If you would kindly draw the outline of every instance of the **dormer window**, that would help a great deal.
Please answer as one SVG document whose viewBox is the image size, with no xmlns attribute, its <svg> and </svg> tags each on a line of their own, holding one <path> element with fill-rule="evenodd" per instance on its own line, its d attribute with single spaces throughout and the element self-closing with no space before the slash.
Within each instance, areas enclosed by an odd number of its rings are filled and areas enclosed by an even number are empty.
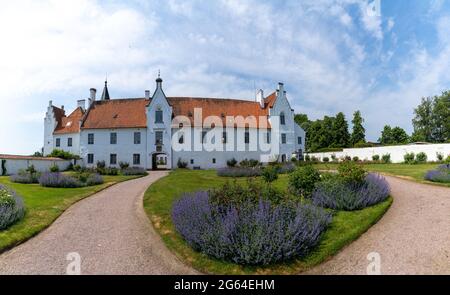
<svg viewBox="0 0 450 295">
<path fill-rule="evenodd" d="M 163 123 L 163 111 L 161 110 L 156 110 L 155 113 L 155 123 Z"/>
<path fill-rule="evenodd" d="M 280 116 L 280 123 L 281 125 L 285 125 L 285 117 L 284 113 L 281 113 Z"/>
</svg>

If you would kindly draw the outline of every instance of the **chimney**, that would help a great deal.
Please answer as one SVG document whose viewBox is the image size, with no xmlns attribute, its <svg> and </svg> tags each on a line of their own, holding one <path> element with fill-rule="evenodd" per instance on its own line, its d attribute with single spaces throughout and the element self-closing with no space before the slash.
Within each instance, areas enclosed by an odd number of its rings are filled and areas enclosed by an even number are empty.
<svg viewBox="0 0 450 295">
<path fill-rule="evenodd" d="M 61 105 L 61 109 L 64 110 L 64 105 Z"/>
<path fill-rule="evenodd" d="M 284 88 L 284 84 L 281 82 L 279 82 L 278 85 L 278 92 L 282 94 L 283 94 L 285 93 Z"/>
<path fill-rule="evenodd" d="M 264 93 L 262 89 L 259 89 L 256 95 L 256 101 L 259 102 L 261 108 L 264 108 L 265 104 L 264 97 Z"/>
<path fill-rule="evenodd" d="M 145 90 L 145 99 L 150 99 L 150 90 Z"/>
<path fill-rule="evenodd" d="M 96 97 L 96 90 L 95 88 L 91 88 L 90 91 L 90 99 L 91 101 L 95 101 Z"/>
<path fill-rule="evenodd" d="M 49 107 L 53 106 L 52 105 L 52 100 L 49 100 Z"/>
<path fill-rule="evenodd" d="M 77 107 L 79 107 L 84 111 L 86 109 L 85 106 L 85 101 L 83 98 L 82 100 L 78 100 L 77 103 Z"/>
</svg>

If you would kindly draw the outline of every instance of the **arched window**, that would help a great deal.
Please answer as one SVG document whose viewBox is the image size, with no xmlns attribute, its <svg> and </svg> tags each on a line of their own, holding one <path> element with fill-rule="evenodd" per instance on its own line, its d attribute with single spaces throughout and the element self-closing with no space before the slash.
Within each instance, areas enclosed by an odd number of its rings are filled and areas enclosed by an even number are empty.
<svg viewBox="0 0 450 295">
<path fill-rule="evenodd" d="M 285 116 L 283 112 L 280 114 L 280 123 L 281 125 L 285 125 Z"/>
</svg>

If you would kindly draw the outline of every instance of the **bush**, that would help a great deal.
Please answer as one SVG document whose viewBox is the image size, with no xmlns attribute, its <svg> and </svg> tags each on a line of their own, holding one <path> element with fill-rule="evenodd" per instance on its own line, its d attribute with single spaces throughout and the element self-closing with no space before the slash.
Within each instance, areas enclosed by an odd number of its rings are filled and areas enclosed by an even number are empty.
<svg viewBox="0 0 450 295">
<path fill-rule="evenodd" d="M 115 167 L 99 168 L 98 167 L 95 169 L 98 174 L 102 175 L 106 175 L 115 176 L 119 174 L 119 169 Z"/>
<path fill-rule="evenodd" d="M 74 177 L 68 176 L 58 172 L 43 172 L 39 179 L 39 184 L 44 187 L 68 188 L 73 188 L 82 187 L 83 185 L 84 184 Z"/>
<path fill-rule="evenodd" d="M 413 153 L 408 153 L 404 155 L 404 163 L 409 164 L 414 164 L 415 162 L 415 154 Z"/>
<path fill-rule="evenodd" d="M 351 156 L 348 156 L 348 155 L 344 157 L 344 160 L 347 161 L 351 161 L 352 160 Z"/>
<path fill-rule="evenodd" d="M 352 161 L 357 162 L 359 162 L 359 157 L 355 156 L 352 158 Z"/>
<path fill-rule="evenodd" d="M 421 152 L 417 154 L 415 159 L 416 163 L 426 163 L 427 161 L 427 155 L 423 152 Z"/>
<path fill-rule="evenodd" d="M 436 156 L 438 161 L 441 162 L 444 160 L 444 155 L 442 153 L 436 152 Z"/>
<path fill-rule="evenodd" d="M 188 163 L 186 162 L 181 160 L 181 158 L 178 158 L 177 165 L 178 168 L 183 169 L 187 167 L 188 165 Z"/>
<path fill-rule="evenodd" d="M 142 175 L 148 175 L 147 171 L 143 168 L 139 167 L 130 167 L 123 170 L 122 169 L 122 174 L 127 176 Z"/>
<path fill-rule="evenodd" d="M 67 160 L 78 159 L 81 158 L 78 156 L 62 150 L 56 149 L 55 149 L 46 157 L 54 157 L 63 159 Z"/>
<path fill-rule="evenodd" d="M 309 162 L 311 160 L 309 155 L 305 155 L 304 159 L 305 157 L 305 161 Z"/>
<path fill-rule="evenodd" d="M 378 155 L 373 155 L 372 158 L 372 160 L 377 162 L 378 161 L 380 160 L 380 156 Z"/>
<path fill-rule="evenodd" d="M 278 171 L 277 167 L 271 166 L 266 166 L 262 171 L 262 178 L 263 178 L 265 182 L 270 183 L 278 179 Z"/>
<path fill-rule="evenodd" d="M 450 164 L 443 164 L 445 165 L 440 165 L 437 169 L 428 171 L 425 176 L 425 179 L 429 181 L 435 182 L 446 183 L 450 183 Z"/>
<path fill-rule="evenodd" d="M 3 176 L 7 175 L 6 161 L 7 160 L 3 159 L 1 161 L 1 171 L 2 171 L 1 175 Z"/>
<path fill-rule="evenodd" d="M 386 164 L 391 163 L 391 155 L 389 154 L 385 154 L 383 155 L 382 156 L 382 162 Z"/>
<path fill-rule="evenodd" d="M 92 186 L 102 184 L 104 183 L 103 177 L 101 175 L 97 174 L 89 174 L 89 175 L 86 180 L 86 185 L 88 186 Z"/>
<path fill-rule="evenodd" d="M 279 175 L 280 174 L 287 174 L 293 172 L 296 168 L 296 164 L 294 163 L 282 163 L 284 164 L 276 165 L 274 166 L 277 167 Z M 298 164 L 301 165 L 301 163 Z"/>
<path fill-rule="evenodd" d="M 59 168 L 56 164 L 52 164 L 54 165 L 50 166 L 49 171 L 52 172 L 59 172 Z"/>
<path fill-rule="evenodd" d="M 237 160 L 234 158 L 233 158 L 227 161 L 227 167 L 235 167 L 237 163 Z"/>
<path fill-rule="evenodd" d="M 249 159 L 243 159 L 239 164 L 240 167 L 251 168 L 252 168 L 256 167 L 260 165 L 260 162 L 257 160 L 252 159 L 248 160 Z"/>
<path fill-rule="evenodd" d="M 365 177 L 365 181 L 362 183 L 349 183 L 344 181 L 338 176 L 331 177 L 317 184 L 317 188 L 312 195 L 312 200 L 315 205 L 336 210 L 348 210 L 346 211 L 358 210 L 377 204 L 387 199 L 390 192 L 390 188 L 385 178 L 379 175 L 370 173 Z"/>
<path fill-rule="evenodd" d="M 444 162 L 447 164 L 450 164 L 450 156 L 449 154 Z"/>
<path fill-rule="evenodd" d="M 332 154 L 331 157 L 332 161 L 335 162 L 337 161 L 337 158 L 335 154 Z"/>
<path fill-rule="evenodd" d="M 74 165 L 73 167 L 73 171 L 78 172 L 80 172 L 82 169 L 83 168 L 79 165 Z"/>
<path fill-rule="evenodd" d="M 192 248 L 218 259 L 225 260 L 244 265 L 266 265 L 291 259 L 295 257 L 302 257 L 309 253 L 318 243 L 322 233 L 331 221 L 331 215 L 322 209 L 309 205 L 297 205 L 293 206 L 285 205 L 274 206 L 270 202 L 261 200 L 256 204 L 247 200 L 240 207 L 228 206 L 222 206 L 211 203 L 207 192 L 199 192 L 192 194 L 186 194 L 173 205 L 172 218 L 176 229 Z"/>
<path fill-rule="evenodd" d="M 338 169 L 338 175 L 341 180 L 346 183 L 354 184 L 358 184 L 362 183 L 365 179 L 366 175 L 366 171 L 362 168 L 362 166 L 353 162 L 349 161 L 346 161 L 338 165 L 337 171 Z"/>
<path fill-rule="evenodd" d="M 6 229 L 8 227 L 24 217 L 25 213 L 25 207 L 22 198 L 13 191 L 0 184 L 0 230 Z"/>
<path fill-rule="evenodd" d="M 119 166 L 121 170 L 125 170 L 126 169 L 129 167 L 129 163 L 127 162 L 119 162 Z"/>
<path fill-rule="evenodd" d="M 323 157 L 323 162 L 329 162 L 329 158 L 327 157 Z"/>
<path fill-rule="evenodd" d="M 217 169 L 217 175 L 223 177 L 251 177 L 260 176 L 262 172 L 261 168 L 257 167 L 253 168 L 247 167 L 223 167 L 225 168 L 221 168 Z"/>
<path fill-rule="evenodd" d="M 310 197 L 315 187 L 316 183 L 320 181 L 320 175 L 318 171 L 311 165 L 306 165 L 308 166 L 299 167 L 289 175 L 288 184 L 289 184 L 289 188 L 293 193 L 298 194 L 304 197 Z"/>
<path fill-rule="evenodd" d="M 36 172 L 32 174 L 32 173 L 26 171 L 20 170 L 18 174 L 16 175 L 11 175 L 10 177 L 10 181 L 15 183 L 30 184 L 34 184 L 39 183 L 38 178 L 39 180 L 40 174 L 41 173 Z"/>
</svg>

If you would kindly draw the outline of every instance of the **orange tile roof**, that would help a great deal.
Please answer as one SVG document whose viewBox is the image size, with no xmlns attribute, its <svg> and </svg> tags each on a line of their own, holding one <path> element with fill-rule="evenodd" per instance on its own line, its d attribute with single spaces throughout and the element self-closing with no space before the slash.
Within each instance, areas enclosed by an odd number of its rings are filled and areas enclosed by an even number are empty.
<svg viewBox="0 0 450 295">
<path fill-rule="evenodd" d="M 54 134 L 59 134 L 78 133 L 80 130 L 80 125 L 79 123 L 84 114 L 84 111 L 79 107 L 73 111 L 68 117 L 64 116 L 59 119 L 58 122 L 57 126 L 54 131 Z"/>
</svg>

